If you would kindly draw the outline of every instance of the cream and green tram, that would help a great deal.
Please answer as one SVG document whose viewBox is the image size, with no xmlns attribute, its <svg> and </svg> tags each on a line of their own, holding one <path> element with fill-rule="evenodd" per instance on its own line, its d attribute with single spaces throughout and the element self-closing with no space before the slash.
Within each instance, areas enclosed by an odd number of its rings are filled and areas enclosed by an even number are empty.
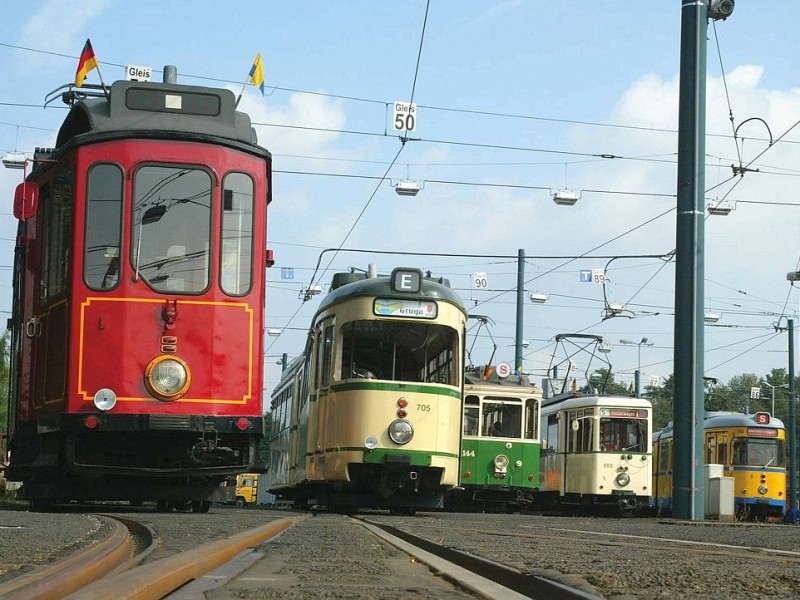
<svg viewBox="0 0 800 600">
<path fill-rule="evenodd" d="M 292 501 L 296 507 L 326 507 L 331 510 L 351 511 L 361 508 L 383 508 L 399 514 L 412 514 L 419 508 L 442 508 L 443 493 L 458 483 L 465 324 L 468 317 L 461 300 L 444 279 L 426 277 L 417 269 L 397 268 L 388 276 L 359 273 L 334 274 L 329 294 L 321 302 L 312 322 L 304 354 L 286 369 L 273 395 L 269 481 L 269 490 L 280 499 Z"/>
<path fill-rule="evenodd" d="M 652 431 L 652 407 L 648 399 L 620 396 L 607 396 L 574 392 L 545 399 L 542 404 L 541 416 L 542 454 L 540 463 L 541 473 L 539 492 L 535 494 L 536 506 L 624 515 L 648 508 L 651 492 L 652 452 L 650 446 Z"/>
</svg>

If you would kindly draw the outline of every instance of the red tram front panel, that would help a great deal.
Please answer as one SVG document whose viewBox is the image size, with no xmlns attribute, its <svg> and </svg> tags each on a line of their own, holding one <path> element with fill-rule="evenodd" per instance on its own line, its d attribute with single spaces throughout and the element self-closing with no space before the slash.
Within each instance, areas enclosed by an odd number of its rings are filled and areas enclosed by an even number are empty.
<svg viewBox="0 0 800 600">
<path fill-rule="evenodd" d="M 75 361 L 77 373 L 74 402 L 70 402 L 69 411 L 95 410 L 92 403 L 97 390 L 114 386 L 119 406 L 114 410 L 125 413 L 135 413 L 143 411 L 142 402 L 150 402 L 146 412 L 182 413 L 199 411 L 205 414 L 242 414 L 258 400 L 257 366 L 255 319 L 254 307 L 242 302 L 208 302 L 180 299 L 173 305 L 177 314 L 173 330 L 164 336 L 163 310 L 167 304 L 164 300 L 89 297 L 79 307 L 79 325 Z M 173 402 L 154 402 L 140 374 L 166 345 L 174 347 L 175 351 L 191 368 L 191 384 L 185 396 Z M 230 340 L 230 331 L 238 332 L 237 339 Z M 170 344 L 161 344 L 165 337 Z"/>
</svg>

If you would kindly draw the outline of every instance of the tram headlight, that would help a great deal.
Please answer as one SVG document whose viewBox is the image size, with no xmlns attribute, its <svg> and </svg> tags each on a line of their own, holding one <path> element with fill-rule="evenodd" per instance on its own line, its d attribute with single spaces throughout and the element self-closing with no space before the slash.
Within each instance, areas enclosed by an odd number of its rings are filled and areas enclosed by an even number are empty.
<svg viewBox="0 0 800 600">
<path fill-rule="evenodd" d="M 191 382 L 191 376 L 187 363 L 175 356 L 165 356 L 156 357 L 147 367 L 144 375 L 145 383 L 151 393 L 158 398 L 164 400 L 176 400 L 185 394 Z"/>
<path fill-rule="evenodd" d="M 630 482 L 630 478 L 629 474 L 625 472 L 620 472 L 616 477 L 616 483 L 621 487 L 627 486 Z"/>
<path fill-rule="evenodd" d="M 494 462 L 495 467 L 498 472 L 505 472 L 509 464 L 509 459 L 506 455 L 500 454 L 495 457 Z"/>
<path fill-rule="evenodd" d="M 378 443 L 378 441 L 376 437 L 371 435 L 365 438 L 365 447 L 369 450 L 373 450 L 377 447 Z"/>
<path fill-rule="evenodd" d="M 758 492 L 762 495 L 763 495 L 767 494 L 768 490 L 768 488 L 766 485 L 762 484 L 758 487 Z"/>
<path fill-rule="evenodd" d="M 409 421 L 402 419 L 397 419 L 390 424 L 388 431 L 391 440 L 397 444 L 402 445 L 407 444 L 413 438 L 414 432 L 413 427 Z"/>
<path fill-rule="evenodd" d="M 114 408 L 117 400 L 117 396 L 113 390 L 106 388 L 102 388 L 96 392 L 93 398 L 93 403 L 99 410 L 108 411 Z"/>
</svg>

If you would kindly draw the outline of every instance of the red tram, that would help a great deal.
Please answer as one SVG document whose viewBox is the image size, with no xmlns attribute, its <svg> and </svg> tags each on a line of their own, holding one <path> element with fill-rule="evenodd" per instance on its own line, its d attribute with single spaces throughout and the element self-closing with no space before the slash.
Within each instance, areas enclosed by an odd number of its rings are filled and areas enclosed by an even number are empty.
<svg viewBox="0 0 800 600">
<path fill-rule="evenodd" d="M 106 91 L 90 85 L 61 94 L 70 108 L 53 149 L 36 149 L 31 173 L 17 189 L 13 210 L 19 221 L 14 263 L 10 407 L 10 462 L 5 477 L 22 482 L 21 495 L 35 507 L 68 500 L 156 500 L 162 508 L 191 506 L 194 511 L 207 511 L 215 489 L 228 475 L 265 468 L 258 448 L 263 437 L 262 374 L 265 268 L 271 264 L 266 246 L 267 206 L 271 199 L 271 154 L 258 144 L 248 116 L 236 110 L 234 94 L 230 90 L 182 85 L 166 75 L 164 83 L 117 81 Z"/>
</svg>

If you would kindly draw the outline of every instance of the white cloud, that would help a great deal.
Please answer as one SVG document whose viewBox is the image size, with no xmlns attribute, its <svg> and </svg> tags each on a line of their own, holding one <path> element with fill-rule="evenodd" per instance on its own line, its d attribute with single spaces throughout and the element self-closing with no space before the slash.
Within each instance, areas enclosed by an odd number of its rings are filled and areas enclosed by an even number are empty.
<svg viewBox="0 0 800 600">
<path fill-rule="evenodd" d="M 113 4 L 113 0 L 51 0 L 44 4 L 25 24 L 21 29 L 17 40 L 20 45 L 27 45 L 31 47 L 39 47 L 43 39 L 47 41 L 47 49 L 54 52 L 68 52 L 74 54 L 79 53 L 82 47 L 84 34 L 88 23 Z M 80 46 L 76 47 L 79 42 Z"/>
<path fill-rule="evenodd" d="M 257 127 L 260 143 L 274 153 L 318 156 L 330 151 L 341 135 L 336 131 L 345 127 L 346 113 L 340 104 L 324 96 L 296 93 L 292 94 L 288 105 L 273 105 L 268 98 L 264 99 L 258 94 L 254 94 L 252 90 L 247 90 L 238 109 L 249 114 L 253 122 L 303 127 L 296 129 L 289 127 Z M 315 128 L 333 131 L 314 131 Z"/>
</svg>

